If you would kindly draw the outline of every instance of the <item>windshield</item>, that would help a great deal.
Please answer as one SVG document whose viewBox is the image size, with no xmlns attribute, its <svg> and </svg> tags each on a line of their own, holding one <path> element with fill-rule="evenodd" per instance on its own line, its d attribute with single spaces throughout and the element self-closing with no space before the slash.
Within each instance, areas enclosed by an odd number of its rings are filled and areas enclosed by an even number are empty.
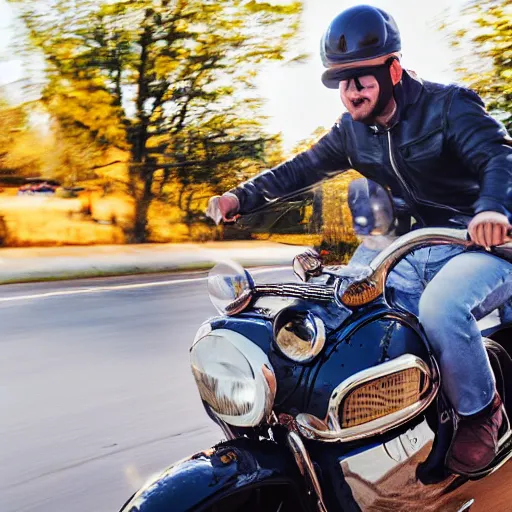
<svg viewBox="0 0 512 512">
<path fill-rule="evenodd" d="M 349 183 L 347 197 L 354 234 L 358 237 L 360 244 L 351 259 L 351 264 L 368 265 L 374 257 L 391 244 L 397 237 L 393 201 L 388 191 L 375 182 L 362 178 L 353 180 Z"/>
<path fill-rule="evenodd" d="M 250 215 L 243 215 L 235 228 L 265 243 L 280 241 L 283 249 L 290 249 L 293 254 L 282 260 L 289 265 L 270 269 L 249 269 L 249 275 L 242 267 L 216 268 L 210 273 L 209 284 L 211 298 L 218 311 L 228 315 L 257 308 L 260 313 L 271 317 L 289 304 L 288 295 L 306 299 L 305 295 L 294 295 L 294 289 L 260 288 L 264 293 L 252 290 L 252 282 L 257 287 L 263 283 L 288 284 L 299 281 L 334 289 L 336 284 L 336 292 L 340 297 L 348 286 L 367 277 L 371 272 L 369 265 L 374 258 L 397 238 L 393 202 L 387 190 L 355 173 L 349 172 L 314 189 L 294 196 L 291 201 L 268 204 L 264 209 Z M 262 245 L 262 254 L 266 254 L 271 245 Z"/>
<path fill-rule="evenodd" d="M 285 199 L 267 203 L 256 211 L 241 217 L 236 224 L 225 228 L 225 234 L 235 238 L 245 237 L 267 243 L 278 243 L 290 249 L 294 246 L 300 248 L 312 248 L 320 254 L 324 265 L 344 265 L 349 264 L 366 265 L 377 254 L 397 237 L 394 215 L 395 200 L 390 197 L 388 191 L 376 183 L 366 179 L 354 171 L 348 171 L 334 178 L 329 179 L 309 190 L 294 194 Z"/>
</svg>

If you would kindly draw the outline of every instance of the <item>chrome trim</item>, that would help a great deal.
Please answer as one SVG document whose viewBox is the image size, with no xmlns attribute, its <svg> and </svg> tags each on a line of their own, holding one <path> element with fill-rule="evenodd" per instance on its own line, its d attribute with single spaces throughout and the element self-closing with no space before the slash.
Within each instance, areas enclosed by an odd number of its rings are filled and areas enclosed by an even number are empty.
<svg viewBox="0 0 512 512">
<path fill-rule="evenodd" d="M 354 281 L 345 291 L 345 293 L 354 293 L 354 288 L 356 288 L 361 284 L 365 284 L 372 287 L 377 287 L 380 293 L 383 294 L 385 289 L 385 284 L 389 273 L 403 257 L 415 250 L 428 246 L 447 245 L 457 245 L 466 248 L 472 246 L 473 242 L 468 239 L 467 230 L 447 228 L 422 228 L 403 235 L 386 248 L 373 259 L 369 266 L 372 272 L 367 278 Z M 491 252 L 506 260 L 512 259 L 512 241 L 502 245 L 492 248 Z M 343 304 L 343 295 L 340 300 Z"/>
<path fill-rule="evenodd" d="M 335 290 L 333 286 L 329 286 L 317 284 L 289 283 L 285 283 L 281 284 L 266 284 L 256 285 L 253 290 L 256 296 L 265 296 L 269 295 L 274 296 L 280 296 L 291 297 L 318 302 L 332 302 L 335 298 Z"/>
<path fill-rule="evenodd" d="M 435 437 L 435 433 L 428 424 L 427 420 L 423 417 L 422 421 L 410 429 L 404 428 L 373 444 L 366 444 L 363 450 L 356 448 L 347 451 L 338 459 L 343 478 L 351 490 L 353 499 L 361 511 L 382 511 L 405 512 L 418 511 L 467 512 L 469 503 L 473 499 L 480 510 L 499 511 L 508 509 L 506 504 L 511 502 L 512 490 L 510 483 L 510 466 L 503 466 L 500 471 L 488 471 L 484 473 L 485 479 L 453 475 L 449 475 L 437 482 L 424 482 L 418 476 L 418 470 L 429 456 Z"/>
<path fill-rule="evenodd" d="M 496 472 L 508 462 L 509 462 L 512 457 L 512 450 L 507 454 L 506 454 L 502 460 L 495 466 L 491 469 L 486 471 L 481 472 L 481 474 L 476 475 L 472 475 L 471 479 L 472 478 L 478 478 L 483 476 L 487 476 Z M 507 435 L 507 441 L 510 437 L 510 433 L 509 432 Z"/>
<path fill-rule="evenodd" d="M 314 492 L 317 502 L 318 512 L 328 512 L 324 502 L 322 491 L 314 466 L 307 450 L 300 436 L 294 432 L 288 432 L 287 437 L 287 444 L 291 451 L 294 457 L 300 472 L 305 479 L 311 492 Z"/>
<path fill-rule="evenodd" d="M 267 355 L 249 339 L 240 333 L 227 329 L 215 329 L 199 340 L 190 350 L 190 359 L 192 372 L 201 398 L 209 405 L 212 413 L 229 425 L 244 427 L 255 427 L 268 420 L 271 414 L 277 389 L 277 384 L 275 374 Z M 212 346 L 210 338 L 219 338 L 244 358 L 252 374 L 251 384 L 254 388 L 254 397 L 242 400 L 237 393 L 236 384 L 208 372 L 208 360 L 201 361 L 200 354 L 211 354 L 220 355 L 222 360 L 228 362 L 231 355 L 220 352 Z"/>
<path fill-rule="evenodd" d="M 209 272 L 207 280 L 208 294 L 215 308 L 220 314 L 231 316 L 239 313 L 245 309 L 250 303 L 253 295 L 252 290 L 254 285 L 252 277 L 247 271 L 236 262 L 230 260 L 217 263 Z"/>
<path fill-rule="evenodd" d="M 459 508 L 457 512 L 468 512 L 475 502 L 475 500 L 473 499 L 471 499 L 465 503 L 461 508 Z"/>
<path fill-rule="evenodd" d="M 505 420 L 507 424 L 507 428 L 505 432 L 502 437 L 498 440 L 498 450 L 502 448 L 510 439 L 512 436 L 512 432 L 510 422 L 504 405 L 502 405 L 502 413 Z"/>
<path fill-rule="evenodd" d="M 271 296 L 295 298 L 313 301 L 319 303 L 328 303 L 336 300 L 337 296 L 334 286 L 330 286 L 315 284 L 293 283 L 284 283 L 282 284 L 265 284 L 255 285 L 252 289 L 245 292 L 239 297 L 226 306 L 225 311 L 226 315 L 231 316 L 238 314 L 245 310 L 253 300 L 267 296 Z"/>
<path fill-rule="evenodd" d="M 321 276 L 322 272 L 322 260 L 317 252 L 309 248 L 308 250 L 296 256 L 293 260 L 292 266 L 294 273 L 301 281 L 306 282 L 313 277 Z"/>
<path fill-rule="evenodd" d="M 211 332 L 212 332 L 212 327 L 209 321 L 202 323 L 201 325 L 198 329 L 194 338 L 192 345 L 192 347 L 200 340 L 206 336 Z"/>
<path fill-rule="evenodd" d="M 267 387 L 268 393 L 266 397 L 265 408 L 266 414 L 264 418 L 266 422 L 271 421 L 272 415 L 276 416 L 272 409 L 274 404 L 275 398 L 277 391 L 277 380 L 274 372 L 270 365 L 263 364 L 260 370 L 265 380 Z"/>
<path fill-rule="evenodd" d="M 283 309 L 274 320 L 274 341 L 279 350 L 284 356 L 293 361 L 301 363 L 308 363 L 321 353 L 325 345 L 326 339 L 326 331 L 324 322 L 318 317 L 311 313 L 307 313 L 314 325 L 314 339 L 308 342 L 291 332 L 287 331 L 286 327 L 293 320 L 279 326 L 282 322 L 280 320 L 282 314 L 288 314 L 289 309 Z"/>
<path fill-rule="evenodd" d="M 337 305 L 344 307 L 343 297 L 345 293 L 350 294 L 357 293 L 357 288 L 361 285 L 367 285 L 372 288 L 376 288 L 380 295 L 384 293 L 386 281 L 389 273 L 403 257 L 413 251 L 427 246 L 446 245 L 458 245 L 465 248 L 474 244 L 467 239 L 467 230 L 447 228 L 421 228 L 400 237 L 381 252 L 369 265 L 370 275 L 362 275 L 357 278 L 346 288 L 344 276 L 338 276 L 333 286 L 329 286 L 318 284 L 292 283 L 255 285 L 226 307 L 226 313 L 230 316 L 237 314 L 246 309 L 253 300 L 263 296 L 271 296 L 297 298 L 322 303 L 327 303 L 335 301 Z M 491 252 L 505 259 L 512 259 L 512 242 L 493 248 Z"/>
<path fill-rule="evenodd" d="M 226 306 L 225 310 L 226 316 L 233 316 L 240 313 L 246 309 L 251 302 L 253 298 L 253 290 L 247 290 L 238 297 L 233 301 Z"/>
<path fill-rule="evenodd" d="M 390 272 L 402 258 L 411 252 L 418 249 L 429 246 L 444 245 L 458 245 L 464 247 L 469 247 L 473 243 L 467 239 L 467 231 L 465 230 L 446 228 L 422 228 L 403 235 L 386 248 L 373 259 L 369 266 L 373 272 L 367 278 L 353 283 L 345 291 L 345 293 L 354 293 L 354 289 L 363 284 L 373 287 L 377 287 L 381 295 L 384 293 L 387 277 Z M 343 296 L 341 300 L 343 303 Z"/>
<path fill-rule="evenodd" d="M 422 247 L 433 245 L 459 245 L 465 247 L 471 246 L 473 242 L 467 240 L 467 231 L 458 229 L 446 228 L 421 228 L 408 233 L 402 236 L 396 240 L 375 257 L 370 264 L 371 269 L 375 272 L 383 268 L 393 267 L 406 254 Z"/>
<path fill-rule="evenodd" d="M 301 434 L 310 439 L 320 440 L 328 442 L 348 442 L 381 434 L 406 422 L 419 414 L 431 404 L 437 394 L 440 385 L 437 375 L 437 371 L 432 372 L 426 363 L 419 357 L 410 354 L 406 354 L 384 363 L 361 371 L 347 378 L 332 391 L 326 418 L 322 420 L 312 415 L 303 413 L 297 415 L 296 420 L 297 427 Z M 339 422 L 339 408 L 344 398 L 356 388 L 370 381 L 405 370 L 417 368 L 428 377 L 431 388 L 427 396 L 415 403 L 401 410 L 357 426 L 346 428 L 342 428 Z"/>
</svg>

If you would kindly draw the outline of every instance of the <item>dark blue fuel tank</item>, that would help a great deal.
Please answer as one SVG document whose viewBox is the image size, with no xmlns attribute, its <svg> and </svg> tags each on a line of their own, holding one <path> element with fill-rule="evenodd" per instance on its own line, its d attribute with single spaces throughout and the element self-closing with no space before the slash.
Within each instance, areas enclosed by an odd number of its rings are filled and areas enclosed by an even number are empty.
<svg viewBox="0 0 512 512">
<path fill-rule="evenodd" d="M 327 333 L 328 337 L 324 349 L 320 355 L 309 364 L 296 363 L 283 356 L 275 346 L 273 341 L 271 320 L 259 317 L 253 314 L 244 315 L 234 318 L 219 318 L 211 322 L 214 328 L 227 328 L 236 331 L 252 340 L 267 354 L 275 372 L 277 380 L 277 392 L 274 410 L 278 413 L 283 413 L 295 416 L 301 412 L 307 412 L 321 418 L 326 416 L 329 400 L 333 391 L 341 382 L 359 371 L 369 368 L 404 354 L 414 354 L 429 364 L 430 356 L 425 342 L 415 318 L 407 314 L 395 311 L 383 304 L 377 304 L 353 314 L 339 327 Z"/>
<path fill-rule="evenodd" d="M 321 418 L 326 415 L 330 397 L 333 391 L 341 382 L 358 372 L 405 354 L 414 354 L 428 363 L 430 359 L 427 347 L 415 322 L 412 318 L 394 313 L 384 308 L 378 308 L 372 311 L 367 311 L 348 325 L 330 336 L 325 349 L 316 365 L 308 371 L 295 394 L 303 394 L 300 398 L 290 399 L 282 405 L 287 408 L 301 407 L 303 411 Z"/>
</svg>

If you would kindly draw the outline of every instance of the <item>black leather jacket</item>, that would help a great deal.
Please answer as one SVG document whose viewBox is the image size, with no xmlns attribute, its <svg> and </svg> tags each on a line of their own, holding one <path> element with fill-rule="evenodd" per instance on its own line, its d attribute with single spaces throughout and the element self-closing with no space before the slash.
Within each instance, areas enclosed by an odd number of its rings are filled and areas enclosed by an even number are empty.
<svg viewBox="0 0 512 512">
<path fill-rule="evenodd" d="M 474 214 L 484 211 L 496 211 L 512 217 L 512 141 L 503 125 L 487 114 L 482 101 L 474 92 L 457 86 L 423 82 L 404 71 L 402 82 L 396 88 L 395 96 L 398 106 L 396 118 L 388 130 L 353 121 L 348 113 L 344 114 L 327 134 L 308 150 L 288 161 L 251 179 L 232 190 L 240 202 L 240 213 L 249 213 L 269 201 L 309 187 L 315 183 L 351 168 L 389 188 L 395 197 L 403 199 L 420 226 L 448 226 L 465 225 Z"/>
</svg>

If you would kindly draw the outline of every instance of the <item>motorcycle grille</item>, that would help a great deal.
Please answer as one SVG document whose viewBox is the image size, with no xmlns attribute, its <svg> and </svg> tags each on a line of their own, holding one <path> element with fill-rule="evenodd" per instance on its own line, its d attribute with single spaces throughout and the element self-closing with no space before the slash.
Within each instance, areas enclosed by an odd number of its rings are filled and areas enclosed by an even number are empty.
<svg viewBox="0 0 512 512">
<path fill-rule="evenodd" d="M 340 421 L 342 428 L 354 427 L 380 418 L 408 407 L 421 399 L 430 385 L 428 377 L 419 368 L 411 368 L 370 381 L 354 389 L 343 401 L 340 408 Z"/>
</svg>

